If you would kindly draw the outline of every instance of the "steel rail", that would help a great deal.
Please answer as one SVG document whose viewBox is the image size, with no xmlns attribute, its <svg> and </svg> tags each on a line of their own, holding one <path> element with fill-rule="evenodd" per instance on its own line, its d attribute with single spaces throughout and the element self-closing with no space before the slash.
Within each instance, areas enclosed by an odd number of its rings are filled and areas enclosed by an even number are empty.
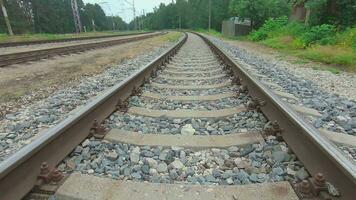
<svg viewBox="0 0 356 200">
<path fill-rule="evenodd" d="M 153 37 L 163 33 L 150 33 L 150 34 L 128 38 L 122 38 L 115 40 L 83 44 L 60 47 L 45 49 L 15 53 L 0 55 L 0 67 L 32 61 L 40 60 L 45 58 L 49 58 L 58 55 L 64 55 L 73 53 L 82 52 L 87 50 L 105 47 L 136 41 L 145 39 Z"/>
<path fill-rule="evenodd" d="M 173 47 L 166 51 L 153 61 L 139 70 L 96 98 L 60 123 L 39 136 L 35 140 L 12 155 L 0 163 L 0 199 L 9 200 L 19 200 L 31 190 L 36 183 L 40 170 L 41 163 L 45 161 L 51 166 L 55 166 L 61 162 L 68 154 L 88 136 L 95 120 L 101 122 L 116 110 L 119 100 L 124 100 L 130 96 L 134 88 L 142 85 L 151 75 L 160 66 L 167 62 L 170 57 L 174 55 L 187 39 L 186 33 L 183 39 L 182 37 Z"/>
<path fill-rule="evenodd" d="M 67 38 L 62 39 L 44 40 L 29 41 L 19 42 L 6 42 L 0 43 L 0 48 L 9 47 L 21 46 L 30 45 L 42 44 L 51 43 L 56 43 L 74 41 L 78 41 L 96 39 L 101 39 L 115 37 L 139 35 L 151 33 L 153 32 L 141 32 L 139 33 L 130 33 L 120 34 L 101 36 L 95 36 L 85 37 Z"/>
<path fill-rule="evenodd" d="M 335 186 L 341 193 L 341 199 L 345 199 L 350 200 L 356 198 L 356 168 L 355 163 L 346 157 L 335 145 L 325 138 L 309 123 L 298 113 L 277 96 L 268 88 L 261 83 L 255 77 L 251 75 L 242 67 L 243 63 L 239 63 L 232 58 L 225 50 L 215 45 L 206 37 L 201 34 L 198 34 L 211 48 L 233 71 L 235 77 L 239 77 L 242 85 L 247 86 L 249 94 L 254 98 L 265 101 L 266 105 L 261 107 L 263 114 L 271 121 L 277 121 L 283 130 L 282 134 L 283 138 L 291 148 L 298 158 L 306 167 L 310 173 L 315 174 L 320 172 L 324 174 L 327 180 Z"/>
</svg>

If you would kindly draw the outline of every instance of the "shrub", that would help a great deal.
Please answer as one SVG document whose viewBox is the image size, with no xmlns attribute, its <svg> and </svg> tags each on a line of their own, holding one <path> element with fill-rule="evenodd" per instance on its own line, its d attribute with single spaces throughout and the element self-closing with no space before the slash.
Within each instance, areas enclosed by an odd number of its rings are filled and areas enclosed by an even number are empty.
<svg viewBox="0 0 356 200">
<path fill-rule="evenodd" d="M 308 30 L 308 29 L 304 24 L 297 22 L 290 22 L 292 23 L 288 23 L 284 28 L 283 26 L 283 30 L 284 34 L 289 35 L 290 35 L 296 38 L 296 37 L 300 37 L 304 32 Z"/>
<path fill-rule="evenodd" d="M 348 28 L 348 29 L 341 33 L 337 35 L 337 43 L 342 46 L 349 47 L 350 47 L 354 50 L 356 50 L 356 28 Z"/>
<path fill-rule="evenodd" d="M 274 19 L 272 18 L 270 18 L 267 20 L 266 21 L 262 27 L 257 30 L 253 31 L 250 36 L 250 39 L 254 41 L 259 41 L 264 40 L 269 37 L 269 34 L 273 34 L 275 32 L 279 30 L 288 23 L 288 19 L 286 16 L 282 16 Z"/>
<path fill-rule="evenodd" d="M 334 44 L 336 42 L 335 38 L 336 30 L 334 26 L 333 25 L 323 24 L 319 26 L 315 26 L 311 28 L 307 31 L 300 37 L 306 46 L 310 46 L 312 44 L 318 43 L 324 45 L 330 44 Z"/>
</svg>

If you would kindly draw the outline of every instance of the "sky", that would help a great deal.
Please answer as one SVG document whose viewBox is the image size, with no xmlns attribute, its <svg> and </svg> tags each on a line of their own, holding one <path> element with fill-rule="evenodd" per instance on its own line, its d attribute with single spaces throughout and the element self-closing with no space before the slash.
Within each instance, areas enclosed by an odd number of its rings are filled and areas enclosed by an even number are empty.
<svg viewBox="0 0 356 200">
<path fill-rule="evenodd" d="M 102 8 L 103 8 L 107 15 L 111 15 L 112 14 L 120 16 L 124 21 L 129 22 L 133 19 L 133 15 L 132 6 L 125 2 L 132 2 L 132 0 L 83 0 L 84 3 L 96 3 L 100 4 Z M 158 7 L 160 3 L 164 3 L 167 4 L 173 1 L 171 0 L 134 0 L 136 9 L 136 15 L 142 15 L 144 9 L 145 13 L 152 12 L 154 7 Z M 108 3 L 103 3 L 106 2 Z"/>
</svg>

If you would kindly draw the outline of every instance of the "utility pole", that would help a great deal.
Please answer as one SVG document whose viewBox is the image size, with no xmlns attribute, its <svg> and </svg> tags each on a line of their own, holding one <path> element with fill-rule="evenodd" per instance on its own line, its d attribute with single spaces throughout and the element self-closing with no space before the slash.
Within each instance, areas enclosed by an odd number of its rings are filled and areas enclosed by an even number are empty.
<svg viewBox="0 0 356 200">
<path fill-rule="evenodd" d="M 132 0 L 132 3 L 131 3 L 127 0 L 124 1 L 132 7 L 133 8 L 131 8 L 133 12 L 133 17 L 134 29 L 137 30 L 138 26 L 138 20 L 136 18 L 136 11 L 135 4 L 135 0 Z"/>
<path fill-rule="evenodd" d="M 136 11 L 135 4 L 135 0 L 132 0 L 133 13 L 134 17 L 135 30 L 137 30 L 138 24 L 138 20 L 136 18 Z"/>
<path fill-rule="evenodd" d="M 72 11 L 74 20 L 75 28 L 76 29 L 76 33 L 81 33 L 82 31 L 82 27 L 79 13 L 78 9 L 77 0 L 71 0 Z"/>
<path fill-rule="evenodd" d="M 211 27 L 211 13 L 212 15 L 211 11 L 212 7 L 211 6 L 211 0 L 209 0 L 209 23 L 208 28 L 210 31 Z"/>
<path fill-rule="evenodd" d="M 181 15 L 179 15 L 179 29 L 181 29 Z"/>
<path fill-rule="evenodd" d="M 3 0 L 0 0 L 0 4 L 2 8 L 2 10 L 6 24 L 8 31 L 9 35 L 12 35 L 10 36 L 14 35 L 12 29 L 8 16 Z"/>
<path fill-rule="evenodd" d="M 92 21 L 93 32 L 96 32 L 95 26 L 95 22 L 93 18 Z"/>
</svg>

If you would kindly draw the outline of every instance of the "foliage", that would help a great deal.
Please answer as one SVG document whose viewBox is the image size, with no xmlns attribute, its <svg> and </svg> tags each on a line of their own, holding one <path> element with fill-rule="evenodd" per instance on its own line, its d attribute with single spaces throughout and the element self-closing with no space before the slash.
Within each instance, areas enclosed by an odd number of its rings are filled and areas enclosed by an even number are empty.
<svg viewBox="0 0 356 200">
<path fill-rule="evenodd" d="M 304 0 L 306 8 L 310 9 L 311 13 L 309 24 L 312 25 L 328 24 L 332 24 L 340 28 L 345 28 L 356 24 L 356 0 Z"/>
<path fill-rule="evenodd" d="M 267 20 L 259 29 L 252 32 L 249 37 L 253 41 L 260 41 L 268 39 L 274 39 L 269 41 L 266 43 L 270 43 L 279 39 L 287 38 L 283 36 L 291 36 L 290 42 L 294 42 L 298 47 L 302 46 L 309 46 L 316 43 L 324 45 L 331 44 L 335 43 L 336 28 L 333 25 L 323 24 L 319 26 L 308 27 L 296 22 L 288 23 L 288 18 L 284 16 L 275 19 L 271 18 Z"/>
<path fill-rule="evenodd" d="M 68 33 L 75 32 L 71 4 L 71 0 L 6 0 L 5 3 L 13 30 L 16 34 L 31 33 Z M 96 26 L 96 30 L 102 31 L 103 30 L 112 30 L 112 17 L 107 17 L 99 4 L 84 4 L 82 0 L 77 0 L 79 12 L 83 26 L 86 26 L 87 30 L 92 30 L 92 18 L 95 22 Z M 114 17 L 114 20 L 120 30 L 126 29 L 126 23 L 119 17 Z M 1 18 L 0 16 L 0 33 L 6 33 L 6 28 L 5 23 L 2 16 Z M 1 10 L 0 12 L 1 17 L 2 15 Z"/>
<path fill-rule="evenodd" d="M 344 31 L 338 31 L 334 25 L 325 24 L 313 26 L 309 26 L 296 22 L 288 22 L 285 17 L 280 17 L 275 19 L 268 19 L 262 27 L 250 34 L 248 38 L 253 41 L 258 41 L 267 46 L 277 49 L 283 49 L 283 52 L 290 53 L 301 58 L 337 66 L 350 71 L 356 71 L 356 28 L 348 28 Z"/>
<path fill-rule="evenodd" d="M 287 0 L 231 0 L 230 3 L 229 10 L 232 15 L 239 17 L 242 19 L 249 19 L 252 21 L 252 25 L 255 29 L 259 27 L 269 18 L 274 18 L 289 15 L 290 11 L 290 5 Z"/>
<path fill-rule="evenodd" d="M 180 27 L 183 28 L 199 29 L 200 28 L 207 29 L 209 24 L 209 5 L 208 0 L 176 0 L 176 3 L 171 3 L 166 5 L 162 3 L 151 13 L 149 13 L 144 16 L 138 17 L 130 23 L 130 28 L 133 28 L 137 23 L 139 27 L 143 24 L 144 29 L 158 30 L 165 29 L 175 29 Z M 221 25 L 222 21 L 230 16 L 228 12 L 227 12 L 230 0 L 211 0 L 212 28 L 216 30 L 221 30 Z"/>
<path fill-rule="evenodd" d="M 267 38 L 269 34 L 277 30 L 279 30 L 288 23 L 288 18 L 285 16 L 281 16 L 283 17 L 275 18 L 277 19 L 270 18 L 264 23 L 262 27 L 257 30 L 256 30 L 250 35 L 252 40 L 255 41 L 259 41 L 263 40 Z"/>
<path fill-rule="evenodd" d="M 349 28 L 344 31 L 345 32 L 339 33 L 337 34 L 336 38 L 336 42 L 341 46 L 345 47 L 349 47 L 356 51 L 356 28 Z"/>
<path fill-rule="evenodd" d="M 335 42 L 335 37 L 336 31 L 335 33 L 335 28 L 333 25 L 323 24 L 319 26 L 316 26 L 310 28 L 310 29 L 300 36 L 306 46 L 309 46 L 314 43 L 319 43 L 323 45 L 336 43 Z"/>
</svg>

